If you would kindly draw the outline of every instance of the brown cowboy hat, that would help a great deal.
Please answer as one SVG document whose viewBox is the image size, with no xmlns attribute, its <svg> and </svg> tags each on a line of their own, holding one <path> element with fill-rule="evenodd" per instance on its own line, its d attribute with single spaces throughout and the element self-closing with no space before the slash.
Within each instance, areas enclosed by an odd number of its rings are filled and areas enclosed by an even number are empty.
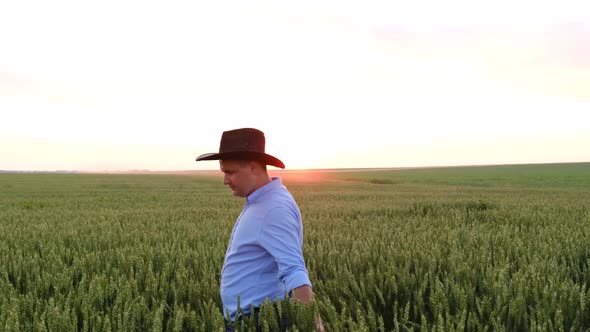
<svg viewBox="0 0 590 332">
<path fill-rule="evenodd" d="M 242 128 L 223 132 L 218 153 L 208 153 L 197 156 L 196 161 L 209 160 L 257 160 L 263 162 L 267 165 L 271 165 L 280 168 L 285 168 L 284 162 L 275 157 L 265 153 L 265 137 L 263 132 L 257 129 L 251 128 Z"/>
</svg>

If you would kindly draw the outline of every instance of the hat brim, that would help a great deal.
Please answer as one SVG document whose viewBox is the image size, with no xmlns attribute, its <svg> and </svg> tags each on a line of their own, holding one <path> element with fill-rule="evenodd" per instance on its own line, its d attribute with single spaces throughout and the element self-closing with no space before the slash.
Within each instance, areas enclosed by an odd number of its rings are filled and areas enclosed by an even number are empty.
<svg viewBox="0 0 590 332">
<path fill-rule="evenodd" d="M 248 151 L 235 151 L 237 152 L 213 153 L 209 153 L 203 154 L 197 157 L 195 161 L 214 160 L 257 160 L 263 162 L 267 165 L 271 165 L 283 169 L 286 167 L 282 161 L 275 157 L 264 153 Z"/>
</svg>

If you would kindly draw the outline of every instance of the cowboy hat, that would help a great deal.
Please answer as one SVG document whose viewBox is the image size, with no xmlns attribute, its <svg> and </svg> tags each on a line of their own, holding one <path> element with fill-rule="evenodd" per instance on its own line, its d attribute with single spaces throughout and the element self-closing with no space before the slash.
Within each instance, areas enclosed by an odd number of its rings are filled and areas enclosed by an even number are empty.
<svg viewBox="0 0 590 332">
<path fill-rule="evenodd" d="M 208 153 L 197 156 L 196 161 L 209 160 L 257 160 L 263 162 L 267 165 L 271 165 L 280 168 L 285 168 L 284 162 L 275 157 L 265 153 L 265 137 L 263 132 L 257 129 L 251 128 L 243 128 L 223 132 L 218 153 Z"/>
</svg>

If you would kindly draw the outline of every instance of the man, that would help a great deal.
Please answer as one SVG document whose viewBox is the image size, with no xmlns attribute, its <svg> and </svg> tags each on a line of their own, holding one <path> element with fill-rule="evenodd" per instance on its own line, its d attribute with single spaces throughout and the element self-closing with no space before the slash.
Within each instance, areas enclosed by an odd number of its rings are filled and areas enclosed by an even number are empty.
<svg viewBox="0 0 590 332">
<path fill-rule="evenodd" d="M 251 128 L 242 128 L 223 132 L 218 153 L 209 153 L 198 156 L 196 160 L 219 160 L 221 170 L 224 174 L 224 184 L 229 186 L 235 196 L 245 197 L 245 205 L 233 228 L 221 273 L 221 284 L 220 288 L 224 314 L 227 321 L 227 330 L 232 331 L 232 322 L 245 318 L 237 315 L 239 311 L 246 317 L 257 313 L 258 308 L 267 300 L 272 301 L 284 299 L 286 295 L 304 304 L 310 304 L 313 299 L 313 293 L 302 253 L 303 233 L 300 211 L 292 196 L 283 185 L 280 178 L 271 178 L 267 171 L 267 165 L 284 168 L 283 162 L 265 152 L 265 137 L 262 131 Z M 322 323 L 318 316 L 316 327 L 323 332 Z M 250 312 L 251 305 L 255 308 L 255 313 Z"/>
</svg>

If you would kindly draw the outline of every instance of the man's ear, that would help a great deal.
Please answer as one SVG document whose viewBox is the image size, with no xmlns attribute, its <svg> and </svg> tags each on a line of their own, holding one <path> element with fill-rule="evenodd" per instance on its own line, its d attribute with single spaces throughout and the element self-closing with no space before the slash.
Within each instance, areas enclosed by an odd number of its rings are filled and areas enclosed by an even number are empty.
<svg viewBox="0 0 590 332">
<path fill-rule="evenodd" d="M 259 173 L 263 168 L 262 164 L 258 161 L 254 160 L 249 161 L 249 164 L 248 164 L 252 172 L 257 173 Z"/>
<path fill-rule="evenodd" d="M 256 172 L 257 166 L 258 168 L 257 162 L 253 160 L 249 160 L 248 162 L 248 166 L 251 172 Z"/>
</svg>

